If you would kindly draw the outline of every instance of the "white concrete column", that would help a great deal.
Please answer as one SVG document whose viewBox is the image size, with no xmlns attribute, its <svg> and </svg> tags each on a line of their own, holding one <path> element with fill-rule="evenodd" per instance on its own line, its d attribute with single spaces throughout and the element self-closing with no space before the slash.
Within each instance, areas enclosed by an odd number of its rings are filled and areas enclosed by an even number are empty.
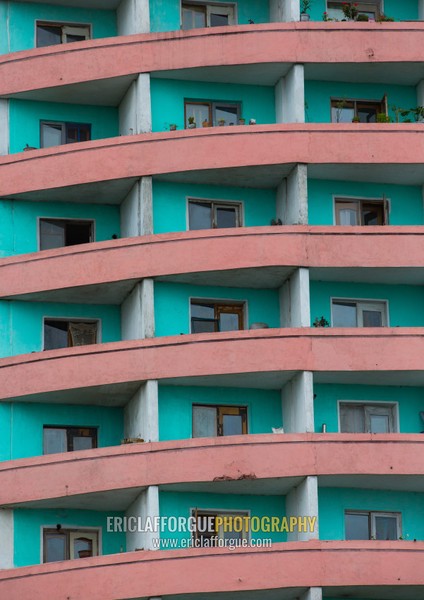
<svg viewBox="0 0 424 600">
<path fill-rule="evenodd" d="M 305 104 L 304 81 L 304 67 L 300 64 L 294 64 L 286 76 L 280 79 L 275 86 L 275 99 L 276 119 L 277 123 L 305 123 Z"/>
<path fill-rule="evenodd" d="M 276 201 L 276 216 L 281 220 L 284 225 L 308 224 L 308 199 L 307 176 L 307 166 L 303 164 L 298 164 L 293 168 L 288 177 L 283 180 L 277 188 Z"/>
<path fill-rule="evenodd" d="M 311 588 L 304 593 L 300 598 L 300 600 L 322 600 L 322 588 L 314 587 L 315 588 Z"/>
<path fill-rule="evenodd" d="M 281 395 L 282 401 L 283 425 L 285 433 L 309 433 L 314 432 L 314 409 L 313 386 L 313 374 L 308 371 L 304 371 L 296 374 L 282 389 Z"/>
<path fill-rule="evenodd" d="M 270 16 L 271 22 L 279 22 L 300 21 L 300 8 L 298 0 L 270 0 Z"/>
<path fill-rule="evenodd" d="M 150 486 L 141 493 L 128 509 L 126 512 L 126 517 L 136 517 L 142 526 L 140 529 L 145 529 L 146 519 L 149 518 L 153 524 L 155 517 L 159 517 L 159 493 L 158 486 Z M 160 531 L 139 531 L 137 526 L 137 531 L 127 531 L 126 540 L 127 551 L 142 550 L 155 550 L 159 548 L 155 545 L 154 540 L 160 541 Z"/>
<path fill-rule="evenodd" d="M 288 533 L 288 541 L 307 541 L 313 539 L 319 539 L 318 522 L 318 485 L 316 476 L 308 476 L 295 488 L 288 493 L 286 497 L 286 514 L 287 518 L 294 517 L 306 517 L 306 519 L 298 530 Z"/>
<path fill-rule="evenodd" d="M 280 321 L 281 327 L 310 327 L 310 305 L 309 282 L 309 269 L 301 267 L 295 271 L 279 290 L 280 306 Z"/>
<path fill-rule="evenodd" d="M 150 32 L 150 19 L 149 0 L 121 0 L 117 10 L 117 21 L 118 35 L 129 35 L 139 33 L 146 33 Z"/>
<path fill-rule="evenodd" d="M 13 510 L 7 509 L 0 509 L 0 569 L 9 569 L 14 567 L 14 531 Z"/>
<path fill-rule="evenodd" d="M 143 279 L 140 283 L 136 284 L 129 296 L 125 299 L 121 306 L 121 336 L 122 340 L 134 340 L 154 337 L 154 283 L 153 279 Z"/>
<path fill-rule="evenodd" d="M 155 380 L 150 380 L 142 384 L 135 394 L 125 407 L 124 414 L 124 434 L 125 438 L 142 438 L 146 442 L 153 442 L 158 441 L 159 437 L 158 408 L 158 382 Z"/>
<path fill-rule="evenodd" d="M 153 233 L 153 208 L 152 181 L 152 177 L 144 177 L 136 182 L 131 190 L 122 203 L 120 208 L 121 230 L 121 238 L 145 235 L 149 235 Z"/>
<path fill-rule="evenodd" d="M 9 100 L 4 99 L 0 99 L 0 156 L 9 154 L 10 140 L 10 134 L 9 111 Z"/>
<path fill-rule="evenodd" d="M 139 74 L 137 78 L 130 86 L 124 97 L 119 105 L 119 131 L 120 135 L 133 135 L 143 133 L 152 132 L 151 96 L 150 89 L 150 75 L 147 73 Z"/>
</svg>

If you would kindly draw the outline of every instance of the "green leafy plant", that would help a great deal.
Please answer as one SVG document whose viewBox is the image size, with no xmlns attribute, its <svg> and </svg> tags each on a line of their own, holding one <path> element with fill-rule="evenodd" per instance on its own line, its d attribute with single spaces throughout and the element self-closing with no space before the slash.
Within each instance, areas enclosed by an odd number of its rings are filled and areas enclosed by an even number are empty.
<svg viewBox="0 0 424 600">
<path fill-rule="evenodd" d="M 330 325 L 329 321 L 323 316 L 319 317 L 316 317 L 313 323 L 313 327 L 319 328 L 320 327 L 329 327 Z"/>
<path fill-rule="evenodd" d="M 301 13 L 303 14 L 307 13 L 310 9 L 313 3 L 313 0 L 301 0 Z"/>
<path fill-rule="evenodd" d="M 358 15 L 358 7 L 357 9 L 358 3 L 345 2 L 342 4 L 342 8 L 344 16 L 348 19 L 355 19 Z"/>
<path fill-rule="evenodd" d="M 359 22 L 368 22 L 369 20 L 369 19 L 368 15 L 364 14 L 358 14 L 357 19 L 355 19 Z"/>
<path fill-rule="evenodd" d="M 394 22 L 394 18 L 393 17 L 389 17 L 383 14 L 380 14 L 380 15 L 377 19 L 378 22 Z"/>
<path fill-rule="evenodd" d="M 391 118 L 385 113 L 377 113 L 376 120 L 377 123 L 389 123 L 391 122 Z"/>
</svg>

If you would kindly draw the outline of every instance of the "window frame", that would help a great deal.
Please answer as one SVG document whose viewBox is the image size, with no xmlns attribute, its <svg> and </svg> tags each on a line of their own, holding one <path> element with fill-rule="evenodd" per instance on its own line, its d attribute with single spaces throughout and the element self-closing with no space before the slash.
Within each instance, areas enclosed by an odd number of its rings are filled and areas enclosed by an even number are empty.
<svg viewBox="0 0 424 600">
<path fill-rule="evenodd" d="M 197 539 L 205 534 L 198 531 L 197 526 L 197 520 L 198 516 L 213 517 L 223 516 L 224 517 L 236 517 L 238 516 L 251 518 L 251 510 L 213 509 L 206 509 L 195 507 L 190 507 L 190 516 L 196 519 L 195 523 L 196 523 L 194 531 L 192 532 L 192 536 L 197 544 Z M 250 541 L 251 534 L 250 530 L 246 531 L 242 531 L 242 540 Z M 217 532 L 219 541 L 224 539 L 222 529 Z M 217 545 L 203 546 L 201 543 L 199 547 L 213 548 L 218 546 Z"/>
<path fill-rule="evenodd" d="M 82 527 L 70 525 L 65 526 L 58 529 L 57 525 L 41 525 L 41 564 L 48 564 L 63 561 L 46 561 L 46 552 L 47 550 L 46 537 L 49 533 L 56 534 L 63 532 L 65 533 L 67 538 L 66 543 L 66 552 L 67 558 L 62 560 L 79 560 L 75 558 L 71 558 L 71 534 L 82 534 L 81 538 L 84 534 L 89 535 L 96 535 L 97 538 L 96 543 L 96 553 L 93 552 L 93 557 L 102 555 L 102 527 Z"/>
<path fill-rule="evenodd" d="M 350 433 L 342 431 L 342 416 L 341 411 L 343 406 L 364 407 L 364 418 L 365 430 L 366 428 L 366 410 L 374 409 L 382 409 L 386 408 L 390 410 L 392 414 L 388 416 L 390 418 L 392 431 L 388 433 L 400 433 L 399 406 L 399 402 L 372 401 L 364 400 L 366 401 L 350 400 L 337 400 L 338 431 L 340 433 Z M 361 433 L 370 433 L 372 432 L 365 431 Z"/>
<path fill-rule="evenodd" d="M 344 203 L 347 204 L 358 204 L 358 214 L 360 222 L 357 226 L 369 227 L 369 225 L 363 223 L 363 205 L 381 205 L 383 210 L 383 224 L 377 226 L 386 226 L 390 225 L 389 217 L 391 208 L 389 199 L 384 196 L 381 198 L 370 198 L 351 196 L 333 195 L 333 222 L 335 226 L 349 227 L 352 225 L 342 225 L 338 222 L 338 213 L 340 209 L 339 205 Z"/>
<path fill-rule="evenodd" d="M 93 28 L 91 23 L 80 23 L 64 21 L 35 20 L 34 29 L 35 27 L 35 32 L 34 36 L 35 42 L 35 48 L 50 47 L 56 45 L 60 45 L 68 43 L 76 43 L 63 41 L 66 35 L 70 34 L 70 31 L 65 31 L 66 29 L 71 30 L 77 30 L 72 33 L 75 35 L 82 35 L 76 31 L 79 30 L 86 30 L 86 36 L 84 41 L 88 40 L 93 39 Z M 54 27 L 61 28 L 61 42 L 58 44 L 53 44 L 46 46 L 38 46 L 38 26 Z"/>
<path fill-rule="evenodd" d="M 347 122 L 337 119 L 333 120 L 333 108 L 338 109 L 337 103 L 343 103 L 354 105 L 352 106 L 345 106 L 340 108 L 341 111 L 345 108 L 353 108 L 353 117 L 358 117 L 358 105 L 362 105 L 364 107 L 368 107 L 377 108 L 376 115 L 380 113 L 388 114 L 388 103 L 387 94 L 384 94 L 380 100 L 359 98 L 350 98 L 330 97 L 330 123 L 339 123 L 346 124 Z"/>
<path fill-rule="evenodd" d="M 369 12 L 368 7 L 375 7 L 374 18 L 376 19 L 382 14 L 384 14 L 383 6 L 383 1 L 377 0 L 373 1 L 373 0 L 367 2 L 366 0 L 363 0 L 357 4 L 358 14 Z M 345 18 L 342 10 L 342 5 L 344 2 L 344 0 L 327 0 L 326 5 L 326 11 L 330 18 L 339 18 L 341 12 L 341 18 L 344 19 Z M 340 5 L 340 8 L 329 6 L 333 4 L 337 4 Z M 340 11 L 333 16 L 332 10 Z"/>
<path fill-rule="evenodd" d="M 59 121 L 42 119 L 40 122 L 40 148 L 52 148 L 73 143 L 83 143 L 88 141 L 92 141 L 92 123 L 75 122 Z M 51 146 L 44 146 L 43 141 L 43 125 L 56 125 L 61 127 L 61 143 Z M 88 140 L 73 142 L 67 142 L 68 127 L 86 127 L 90 136 Z"/>
<path fill-rule="evenodd" d="M 223 416 L 226 414 L 234 414 L 242 417 L 242 428 L 243 430 L 241 435 L 248 435 L 249 433 L 248 406 L 244 405 L 211 404 L 192 403 L 192 439 L 197 439 L 201 436 L 194 436 L 194 410 L 196 407 L 201 408 L 212 408 L 216 410 L 216 436 L 206 436 L 209 437 L 232 437 L 230 436 L 225 436 L 223 432 Z"/>
<path fill-rule="evenodd" d="M 226 228 L 220 228 L 214 225 L 214 222 L 216 218 L 216 208 L 224 207 L 234 208 L 236 213 L 236 227 L 244 227 L 244 219 L 243 202 L 230 200 L 204 198 L 188 196 L 186 198 L 186 231 L 207 231 L 210 229 L 228 229 Z M 190 204 L 192 203 L 211 204 L 211 227 L 204 229 L 190 229 Z"/>
<path fill-rule="evenodd" d="M 41 248 L 41 221 L 55 221 L 67 223 L 72 223 L 91 224 L 91 239 L 89 243 L 93 243 L 96 239 L 96 223 L 95 219 L 90 219 L 66 217 L 59 217 L 37 216 L 37 245 L 38 251 L 42 251 Z M 72 245 L 66 245 L 59 247 L 62 248 L 69 247 Z"/>
<path fill-rule="evenodd" d="M 72 439 L 71 432 L 81 430 L 89 430 L 92 435 L 84 436 L 79 437 L 91 437 L 94 443 L 91 449 L 98 448 L 98 427 L 86 426 L 57 425 L 43 425 L 43 455 L 58 454 L 62 454 L 62 452 L 55 452 L 45 453 L 45 441 L 44 434 L 45 430 L 50 429 L 56 429 L 65 430 L 66 434 L 67 449 L 64 453 L 78 451 L 70 447 Z M 78 437 L 74 435 L 73 437 Z"/>
<path fill-rule="evenodd" d="M 375 518 L 380 516 L 391 517 L 396 517 L 397 533 L 397 539 L 400 539 L 402 536 L 402 513 L 398 511 L 371 511 L 351 509 L 344 509 L 344 539 L 349 540 L 353 538 L 347 538 L 346 533 L 346 515 L 364 515 L 368 517 L 368 525 L 369 537 L 366 539 L 370 540 L 377 539 L 375 536 Z"/>
<path fill-rule="evenodd" d="M 78 318 L 67 317 L 45 316 L 45 314 L 42 318 L 42 351 L 50 351 L 45 349 L 45 325 L 46 321 L 60 321 L 68 323 L 68 335 L 69 333 L 69 323 L 79 323 L 96 324 L 97 330 L 96 340 L 95 345 L 101 343 L 102 334 L 101 327 L 102 322 L 100 318 L 84 318 L 76 317 Z M 76 347 L 81 347 L 77 345 L 73 346 L 68 345 L 64 348 L 55 348 L 58 349 L 62 349 Z M 85 344 L 80 346 L 83 347 L 94 344 Z"/>
<path fill-rule="evenodd" d="M 198 28 L 183 29 L 183 11 L 185 7 L 194 6 L 192 7 L 204 8 L 205 22 L 205 27 L 208 28 L 212 27 L 210 24 L 210 15 L 211 9 L 220 10 L 218 9 L 232 11 L 232 22 L 229 21 L 228 26 L 238 25 L 237 2 L 219 2 L 197 1 L 183 0 L 180 4 L 180 29 L 183 31 L 190 31 Z"/>
<path fill-rule="evenodd" d="M 203 319 L 205 320 L 216 321 L 220 318 L 216 316 L 218 308 L 228 309 L 236 307 L 241 309 L 239 316 L 239 324 L 243 325 L 239 329 L 230 331 L 242 331 L 246 329 L 247 319 L 247 300 L 218 299 L 214 299 L 194 297 L 189 297 L 189 332 L 195 334 L 192 330 L 192 304 L 202 305 L 205 306 L 212 305 L 214 308 L 214 319 Z M 221 311 L 219 310 L 218 314 L 227 312 L 227 313 L 232 314 L 231 310 L 225 311 L 226 310 Z M 214 332 L 207 332 L 210 333 L 220 333 L 220 329 L 215 329 Z M 201 335 L 205 334 L 206 332 L 198 333 Z"/>
<path fill-rule="evenodd" d="M 193 105 L 208 106 L 208 120 L 211 127 L 217 127 L 219 122 L 214 122 L 215 116 L 215 111 L 217 107 L 221 106 L 236 107 L 237 109 L 236 123 L 233 124 L 237 126 L 240 118 L 241 118 L 242 110 L 242 101 L 229 101 L 225 100 L 221 101 L 211 100 L 202 100 L 196 99 L 192 100 L 185 98 L 184 101 L 184 129 L 188 129 L 187 105 Z M 201 127 L 201 123 L 196 123 L 197 127 Z"/>
<path fill-rule="evenodd" d="M 387 299 L 382 299 L 354 298 L 344 298 L 338 296 L 334 297 L 330 297 L 331 319 L 331 327 L 337 327 L 334 325 L 333 310 L 333 305 L 338 302 L 341 304 L 356 304 L 356 311 L 357 309 L 356 319 L 357 323 L 356 328 L 367 328 L 359 324 L 360 322 L 358 312 L 358 306 L 364 307 L 372 308 L 377 305 L 384 306 L 384 312 L 382 312 L 382 323 L 381 327 L 390 327 L 389 310 L 389 303 Z"/>
</svg>

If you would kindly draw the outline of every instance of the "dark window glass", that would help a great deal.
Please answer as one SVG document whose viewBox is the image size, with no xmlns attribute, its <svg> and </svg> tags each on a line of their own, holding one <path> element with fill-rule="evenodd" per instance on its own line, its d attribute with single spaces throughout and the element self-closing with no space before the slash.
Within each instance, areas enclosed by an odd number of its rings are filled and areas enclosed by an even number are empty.
<svg viewBox="0 0 424 600">
<path fill-rule="evenodd" d="M 56 533 L 45 533 L 45 537 L 44 541 L 45 547 L 45 558 L 44 562 L 52 562 L 66 560 L 67 558 L 67 536 L 63 533 L 58 532 Z"/>
<path fill-rule="evenodd" d="M 346 540 L 365 540 L 370 538 L 369 514 L 353 513 L 345 513 L 345 534 Z"/>
<path fill-rule="evenodd" d="M 37 47 L 44 47 L 59 44 L 61 43 L 62 30 L 60 26 L 41 25 L 37 25 L 37 36 L 36 43 Z"/>
<path fill-rule="evenodd" d="M 212 217 L 211 219 L 212 212 L 211 203 L 193 202 L 189 202 L 189 230 L 198 230 L 207 229 L 211 228 L 212 224 Z"/>
<path fill-rule="evenodd" d="M 44 325 L 44 350 L 56 349 L 60 348 L 64 348 L 68 347 L 68 321 L 52 320 L 45 320 Z"/>
<path fill-rule="evenodd" d="M 236 208 L 227 207 L 221 206 L 216 206 L 216 228 L 226 228 L 235 227 L 238 225 L 237 218 L 237 212 Z"/>
</svg>

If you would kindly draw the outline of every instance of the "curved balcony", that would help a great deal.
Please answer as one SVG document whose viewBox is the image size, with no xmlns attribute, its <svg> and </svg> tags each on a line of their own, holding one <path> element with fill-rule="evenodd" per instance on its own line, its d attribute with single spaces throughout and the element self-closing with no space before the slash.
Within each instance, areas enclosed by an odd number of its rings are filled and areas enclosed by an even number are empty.
<svg viewBox="0 0 424 600">
<path fill-rule="evenodd" d="M 424 384 L 424 334 L 422 328 L 310 329 L 272 329 L 187 335 L 84 346 L 11 357 L 0 360 L 0 399 L 30 400 L 48 402 L 52 400 L 72 403 L 89 401 L 90 393 L 107 394 L 109 404 L 122 404 L 128 398 L 118 394 L 117 389 L 122 388 L 129 394 L 133 393 L 140 382 L 153 379 L 171 383 L 198 385 L 207 384 L 235 385 L 242 387 L 281 387 L 298 371 L 311 371 L 317 373 L 316 382 L 354 382 L 417 385 Z"/>
<path fill-rule="evenodd" d="M 354 435 L 342 434 L 286 434 L 282 435 L 253 435 L 219 439 L 195 439 L 115 447 L 46 456 L 7 462 L 0 465 L 0 506 L 72 507 L 84 497 L 84 507 L 100 510 L 103 505 L 118 510 L 125 509 L 141 490 L 150 485 L 179 485 L 190 484 L 190 489 L 206 492 L 224 493 L 229 490 L 241 493 L 247 482 L 250 494 L 265 494 L 269 491 L 278 489 L 281 494 L 298 485 L 307 474 L 322 477 L 328 486 L 339 487 L 347 477 L 350 485 L 359 476 L 364 487 L 366 479 L 375 488 L 391 489 L 394 475 L 400 490 L 404 478 L 408 490 L 424 491 L 422 451 L 424 440 L 423 436 L 398 434 L 382 435 L 358 434 Z"/>
<path fill-rule="evenodd" d="M 424 247 L 420 242 L 424 233 L 421 227 L 320 227 L 297 226 L 293 227 L 258 227 L 173 233 L 80 245 L 3 259 L 0 263 L 0 297 L 30 299 L 49 301 L 84 301 L 97 298 L 100 290 L 109 301 L 121 302 L 133 285 L 142 278 L 149 277 L 203 284 L 225 284 L 226 277 L 232 286 L 239 285 L 256 287 L 259 280 L 262 287 L 275 287 L 283 282 L 296 266 L 309 267 L 313 278 L 317 268 L 320 279 L 329 278 L 336 281 L 349 267 L 349 280 L 355 280 L 356 271 L 372 270 L 372 281 L 399 283 L 422 282 L 424 275 Z"/>
<path fill-rule="evenodd" d="M 73 144 L 0 157 L 0 196 L 17 197 L 25 199 L 48 199 L 47 191 L 55 189 L 56 199 L 58 191 L 76 186 L 132 180 L 142 176 L 171 175 L 180 180 L 182 174 L 197 175 L 197 180 L 205 182 L 203 171 L 212 171 L 222 184 L 222 170 L 244 170 L 248 172 L 260 168 L 278 171 L 278 182 L 284 175 L 283 164 L 288 172 L 293 164 L 300 163 L 318 166 L 322 172 L 337 177 L 336 168 L 345 168 L 342 177 L 349 178 L 349 167 L 356 171 L 359 164 L 363 170 L 361 176 L 366 178 L 369 168 L 378 168 L 380 180 L 398 183 L 405 180 L 405 169 L 410 175 L 410 182 L 422 183 L 424 176 L 422 153 L 424 131 L 421 124 L 298 124 L 222 127 L 137 135 Z M 260 187 L 266 174 L 258 172 L 256 184 Z M 90 195 L 98 193 L 94 185 Z M 254 174 L 244 182 L 249 185 Z"/>
<path fill-rule="evenodd" d="M 373 81 L 389 76 L 392 83 L 417 83 L 422 77 L 419 65 L 422 60 L 421 49 L 424 29 L 424 23 L 306 23 L 302 22 L 238 26 L 128 36 L 89 41 L 19 52 L 0 58 L 0 97 L 17 96 L 41 100 L 69 101 L 70 93 L 60 88 L 84 84 L 78 90 L 79 95 L 84 95 L 86 103 L 92 100 L 104 102 L 109 95 L 124 94 L 131 80 L 139 73 L 156 73 L 166 77 L 175 70 L 182 79 L 188 74 L 183 70 L 190 70 L 190 77 L 202 76 L 200 70 L 214 66 L 214 80 L 232 81 L 236 72 L 240 83 L 260 82 L 266 85 L 274 85 L 279 78 L 285 75 L 292 64 L 298 63 L 305 64 L 312 78 L 320 78 L 314 75 L 314 65 L 326 66 L 343 62 L 343 80 L 357 79 L 357 63 L 361 63 L 361 79 Z M 394 72 L 393 67 L 402 62 L 411 63 L 407 73 L 404 67 Z M 99 82 L 94 89 L 88 83 L 93 81 Z"/>
<path fill-rule="evenodd" d="M 172 595 L 211 594 L 226 591 L 234 597 L 237 592 L 258 591 L 327 586 L 394 586 L 401 591 L 404 587 L 424 585 L 423 570 L 424 542 L 383 542 L 382 541 L 328 542 L 317 541 L 275 544 L 270 548 L 253 548 L 239 549 L 231 552 L 226 549 L 207 551 L 200 549 L 138 552 L 47 564 L 0 572 L 0 596 L 9 600 L 28 598 L 35 600 L 57 597 L 57 590 L 65 590 L 64 596 L 76 600 L 86 600 L 88 588 L 91 600 L 113 600 L 117 598 L 143 598 Z"/>
</svg>

